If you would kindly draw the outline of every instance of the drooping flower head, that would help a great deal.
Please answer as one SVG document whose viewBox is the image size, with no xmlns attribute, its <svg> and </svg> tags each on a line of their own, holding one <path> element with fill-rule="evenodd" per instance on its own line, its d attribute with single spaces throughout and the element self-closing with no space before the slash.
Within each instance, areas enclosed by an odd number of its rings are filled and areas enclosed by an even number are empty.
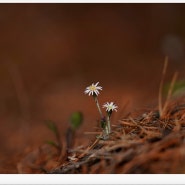
<svg viewBox="0 0 185 185">
<path fill-rule="evenodd" d="M 90 97 L 90 95 L 97 96 L 98 96 L 99 92 L 99 90 L 102 90 L 102 87 L 97 85 L 100 83 L 98 81 L 96 84 L 92 83 L 93 84 L 89 86 L 85 89 L 84 93 L 89 95 Z"/>
<path fill-rule="evenodd" d="M 103 106 L 103 108 L 106 108 L 106 110 L 108 113 L 112 113 L 112 111 L 116 111 L 117 113 L 117 110 L 118 106 L 113 102 L 108 103 L 110 102 L 106 102 Z"/>
</svg>

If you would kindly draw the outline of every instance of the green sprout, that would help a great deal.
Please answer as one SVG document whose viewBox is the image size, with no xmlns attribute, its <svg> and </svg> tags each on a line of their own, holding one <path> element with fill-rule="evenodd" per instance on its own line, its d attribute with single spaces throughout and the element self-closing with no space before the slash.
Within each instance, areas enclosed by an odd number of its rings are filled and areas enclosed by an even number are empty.
<svg viewBox="0 0 185 185">
<path fill-rule="evenodd" d="M 53 132 L 56 138 L 57 142 L 57 143 L 54 141 L 49 140 L 45 142 L 48 144 L 55 147 L 56 148 L 60 151 L 61 151 L 62 147 L 60 137 L 59 131 L 57 125 L 56 127 L 56 123 L 50 120 L 46 120 L 45 123 L 45 124 L 48 128 L 49 130 Z"/>
<path fill-rule="evenodd" d="M 75 112 L 71 114 L 70 119 L 70 124 L 73 130 L 75 130 L 79 128 L 83 121 L 83 114 L 80 112 Z"/>
<path fill-rule="evenodd" d="M 66 134 L 65 138 L 66 136 L 66 140 L 67 152 L 68 154 L 68 150 L 73 147 L 74 143 L 75 140 L 74 140 L 76 133 L 77 130 L 81 125 L 83 121 L 83 114 L 81 112 L 77 111 L 78 112 L 74 112 L 70 115 L 69 119 L 69 123 L 70 125 L 67 130 Z"/>
</svg>

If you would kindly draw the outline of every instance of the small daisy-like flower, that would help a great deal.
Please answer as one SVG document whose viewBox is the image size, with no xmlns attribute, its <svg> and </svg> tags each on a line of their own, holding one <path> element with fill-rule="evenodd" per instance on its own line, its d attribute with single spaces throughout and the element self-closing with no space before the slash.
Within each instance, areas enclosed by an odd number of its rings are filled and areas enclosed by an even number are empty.
<svg viewBox="0 0 185 185">
<path fill-rule="evenodd" d="M 93 95 L 94 95 L 98 96 L 99 92 L 99 90 L 102 90 L 102 87 L 97 85 L 100 83 L 98 81 L 95 85 L 94 82 L 92 85 L 88 86 L 84 92 L 84 93 L 90 95 L 88 96 Z"/>
<path fill-rule="evenodd" d="M 104 104 L 103 107 L 104 109 L 105 107 L 107 112 L 117 111 L 118 106 L 115 104 L 113 103 L 115 102 L 109 102 L 111 103 L 108 102 Z"/>
</svg>

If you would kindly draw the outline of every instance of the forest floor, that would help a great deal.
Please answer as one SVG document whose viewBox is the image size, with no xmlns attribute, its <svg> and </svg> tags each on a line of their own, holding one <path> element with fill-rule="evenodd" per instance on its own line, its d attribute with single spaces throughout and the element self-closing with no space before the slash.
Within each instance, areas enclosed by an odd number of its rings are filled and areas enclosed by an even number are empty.
<svg viewBox="0 0 185 185">
<path fill-rule="evenodd" d="M 41 144 L 44 137 L 48 136 L 48 130 L 44 127 L 33 127 L 30 134 L 33 145 L 24 145 L 23 150 L 17 149 L 17 152 L 14 151 L 15 156 L 10 153 L 4 156 L 4 162 L 1 166 L 1 173 L 67 173 L 74 174 L 78 173 L 83 174 L 90 173 L 95 174 L 99 173 L 104 174 L 114 173 L 112 174 L 127 173 L 132 174 L 139 173 L 143 174 L 174 173 L 185 173 L 185 98 L 181 97 L 170 101 L 166 110 L 162 117 L 160 117 L 158 107 L 151 109 L 143 109 L 139 111 L 130 113 L 126 115 L 116 124 L 112 123 L 112 132 L 109 139 L 105 140 L 95 137 L 103 132 L 101 130 L 98 126 L 93 128 L 90 132 L 82 133 L 79 131 L 70 135 L 69 132 L 65 132 L 64 137 L 61 138 L 60 148 L 55 147 L 44 143 L 38 146 L 39 140 Z M 8 141 L 13 145 L 13 143 L 20 143 L 22 138 L 11 134 Z M 42 130 L 42 134 L 38 135 L 38 131 Z M 82 137 L 83 134 L 87 136 L 89 137 Z M 71 148 L 66 148 L 68 144 Z M 8 156 L 10 160 L 7 160 Z"/>
</svg>

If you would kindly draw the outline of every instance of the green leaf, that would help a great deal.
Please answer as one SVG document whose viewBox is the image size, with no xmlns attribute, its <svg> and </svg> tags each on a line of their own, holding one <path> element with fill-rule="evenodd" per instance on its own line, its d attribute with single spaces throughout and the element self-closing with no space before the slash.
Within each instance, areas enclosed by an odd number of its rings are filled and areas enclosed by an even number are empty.
<svg viewBox="0 0 185 185">
<path fill-rule="evenodd" d="M 78 127 L 82 124 L 83 120 L 83 114 L 80 112 L 76 112 L 72 113 L 72 115 L 70 117 L 70 123 L 71 127 L 75 130 L 78 128 L 80 128 Z"/>
<path fill-rule="evenodd" d="M 101 124 L 101 128 L 104 129 L 105 129 L 107 124 L 105 119 L 101 119 L 100 124 Z"/>
<path fill-rule="evenodd" d="M 53 134 L 57 134 L 58 133 L 58 129 L 56 125 L 53 121 L 49 120 L 46 120 L 45 123 L 48 128 L 53 132 L 55 133 Z"/>
</svg>

